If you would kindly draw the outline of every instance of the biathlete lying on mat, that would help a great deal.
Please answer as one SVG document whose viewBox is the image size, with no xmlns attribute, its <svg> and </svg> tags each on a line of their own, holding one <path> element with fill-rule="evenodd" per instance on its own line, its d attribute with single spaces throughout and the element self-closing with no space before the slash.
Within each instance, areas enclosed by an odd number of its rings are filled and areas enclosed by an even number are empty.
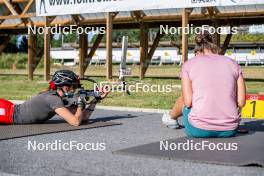
<svg viewBox="0 0 264 176">
<path fill-rule="evenodd" d="M 19 105 L 14 105 L 13 103 L 3 99 L 0 99 L 0 124 L 8 124 L 6 125 L 15 124 L 27 124 L 42 123 L 52 118 L 56 114 L 58 115 L 71 125 L 76 126 L 80 126 L 81 122 L 88 119 L 92 113 L 97 103 L 101 100 L 106 97 L 108 93 L 102 93 L 102 95 L 96 99 L 93 99 L 88 107 L 85 107 L 86 105 L 81 98 L 78 98 L 77 107 L 73 108 L 66 108 L 63 102 L 63 98 L 68 94 L 72 93 L 81 86 L 80 81 L 78 77 L 74 72 L 67 70 L 60 70 L 55 73 L 50 84 L 49 88 L 45 91 L 35 96 L 31 99 Z"/>
<path fill-rule="evenodd" d="M 172 110 L 168 113 L 163 115 L 162 119 L 163 123 L 172 128 L 177 128 L 178 124 L 176 119 L 183 115 L 183 122 L 185 127 L 185 131 L 188 136 L 195 137 L 231 137 L 237 134 L 240 121 L 240 110 L 245 104 L 245 97 L 246 91 L 245 84 L 241 69 L 239 65 L 235 61 L 228 57 L 219 54 L 220 50 L 213 42 L 213 36 L 207 31 L 205 31 L 195 37 L 195 41 L 196 45 L 195 50 L 196 56 L 184 64 L 181 71 L 182 95 L 176 102 Z"/>
</svg>

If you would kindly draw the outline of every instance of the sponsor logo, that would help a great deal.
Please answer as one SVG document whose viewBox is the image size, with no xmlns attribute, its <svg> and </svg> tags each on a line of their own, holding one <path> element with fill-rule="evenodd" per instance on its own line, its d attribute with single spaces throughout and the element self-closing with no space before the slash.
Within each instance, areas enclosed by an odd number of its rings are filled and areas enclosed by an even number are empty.
<svg viewBox="0 0 264 176">
<path fill-rule="evenodd" d="M 105 3 L 121 1 L 124 1 L 122 0 L 51 0 L 47 1 L 43 0 L 39 0 L 38 3 L 39 10 L 39 14 L 47 14 L 49 8 L 45 8 L 47 7 L 62 6 L 71 6 L 83 4 L 96 4 L 101 3 L 99 4 Z"/>
<path fill-rule="evenodd" d="M 40 3 L 40 14 L 47 13 L 45 1 L 43 0 L 41 0 Z"/>
<path fill-rule="evenodd" d="M 5 115 L 6 115 L 5 109 L 1 108 L 0 109 L 0 115 L 4 116 Z"/>
<path fill-rule="evenodd" d="M 197 4 L 208 3 L 214 3 L 217 1 L 215 0 L 191 0 L 192 5 L 193 4 Z"/>
</svg>

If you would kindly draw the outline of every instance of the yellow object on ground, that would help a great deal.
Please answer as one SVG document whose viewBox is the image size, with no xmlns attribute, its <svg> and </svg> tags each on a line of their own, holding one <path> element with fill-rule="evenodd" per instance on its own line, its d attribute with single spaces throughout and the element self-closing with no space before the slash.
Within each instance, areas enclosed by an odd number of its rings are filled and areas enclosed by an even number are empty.
<svg viewBox="0 0 264 176">
<path fill-rule="evenodd" d="M 247 95 L 246 98 L 246 104 L 245 106 L 242 110 L 242 114 L 241 114 L 243 118 L 249 118 L 264 119 L 264 95 L 259 95 L 255 94 L 253 95 Z"/>
</svg>

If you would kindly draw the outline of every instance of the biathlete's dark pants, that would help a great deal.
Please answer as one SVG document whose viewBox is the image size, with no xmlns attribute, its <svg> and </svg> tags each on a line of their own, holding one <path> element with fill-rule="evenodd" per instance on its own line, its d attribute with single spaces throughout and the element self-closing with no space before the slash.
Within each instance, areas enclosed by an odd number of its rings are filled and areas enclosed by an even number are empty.
<svg viewBox="0 0 264 176">
<path fill-rule="evenodd" d="M 14 107 L 15 105 L 11 102 L 7 100 L 3 99 L 0 99 L 0 124 L 4 124 L 8 125 L 13 124 L 13 120 L 12 116 L 13 116 Z"/>
</svg>

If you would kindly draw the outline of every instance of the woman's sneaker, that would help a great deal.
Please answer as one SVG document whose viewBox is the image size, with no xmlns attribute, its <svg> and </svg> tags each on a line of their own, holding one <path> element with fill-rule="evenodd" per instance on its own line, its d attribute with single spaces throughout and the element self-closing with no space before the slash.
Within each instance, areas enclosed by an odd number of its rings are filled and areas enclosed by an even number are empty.
<svg viewBox="0 0 264 176">
<path fill-rule="evenodd" d="M 172 119 L 169 113 L 169 112 L 165 113 L 164 113 L 162 118 L 162 122 L 169 128 L 173 129 L 177 129 L 181 128 L 181 125 L 179 125 L 178 120 L 176 120 Z"/>
</svg>

